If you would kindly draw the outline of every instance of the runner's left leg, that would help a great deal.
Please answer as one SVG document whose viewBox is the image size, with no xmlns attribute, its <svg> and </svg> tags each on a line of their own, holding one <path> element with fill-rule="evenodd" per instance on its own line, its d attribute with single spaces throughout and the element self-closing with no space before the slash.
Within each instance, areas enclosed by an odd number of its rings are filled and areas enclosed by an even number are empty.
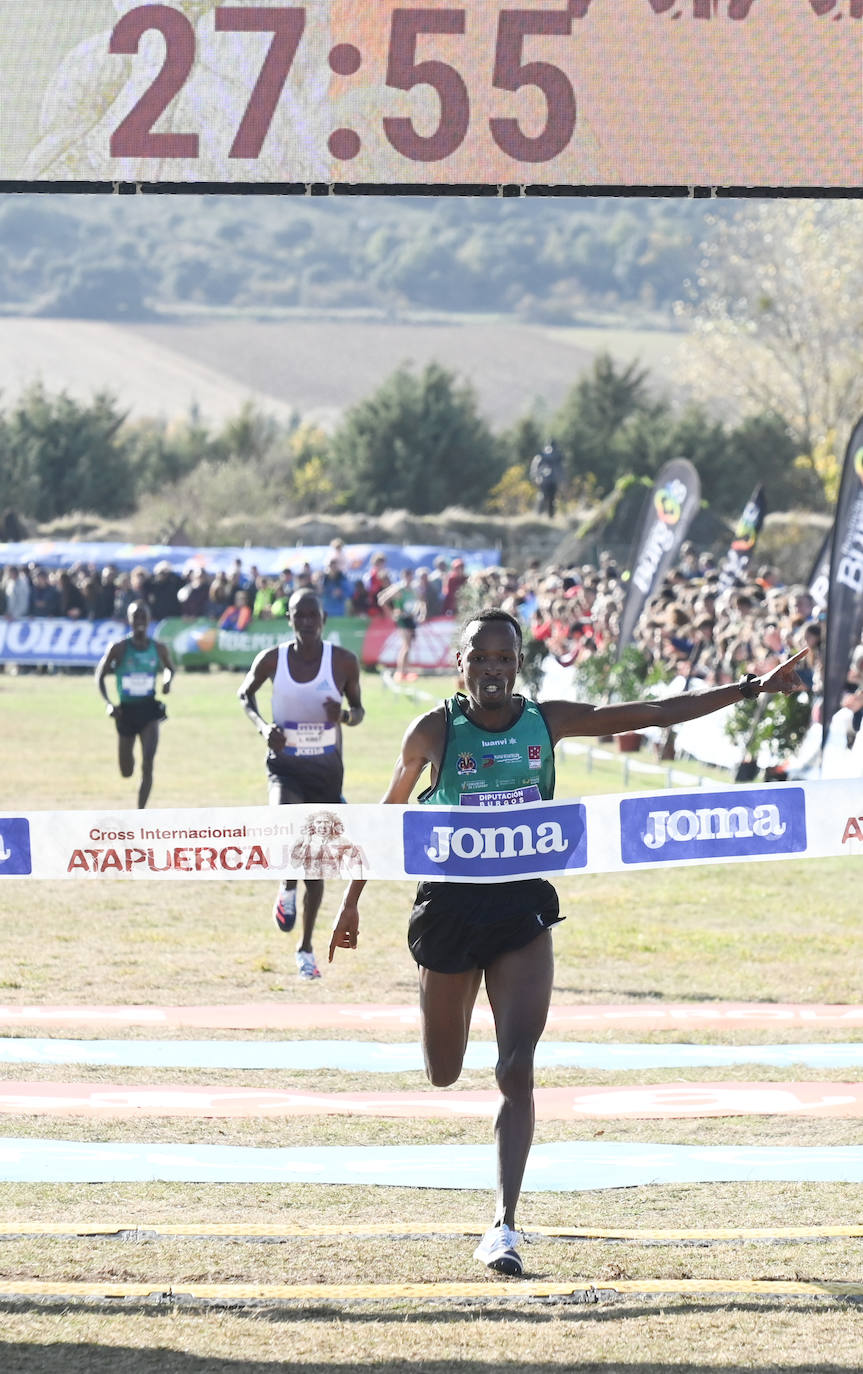
<svg viewBox="0 0 863 1374">
<path fill-rule="evenodd" d="M 151 791 L 153 779 L 153 764 L 158 745 L 159 733 L 158 721 L 151 721 L 142 727 L 140 734 L 142 759 L 141 776 L 138 797 L 138 809 L 145 807 Z"/>
<path fill-rule="evenodd" d="M 554 964 L 551 933 L 545 930 L 526 946 L 500 956 L 486 969 L 486 988 L 495 1022 L 498 1051 L 496 1078 L 502 1097 L 495 1124 L 498 1170 L 495 1223 L 514 1227 L 516 1209 L 534 1130 L 534 1053 L 545 1026 L 551 998 Z"/>
<path fill-rule="evenodd" d="M 306 878 L 304 882 L 304 891 L 302 911 L 302 936 L 301 941 L 297 948 L 299 952 L 312 952 L 312 937 L 316 919 L 321 905 L 324 889 L 324 880 Z"/>
</svg>

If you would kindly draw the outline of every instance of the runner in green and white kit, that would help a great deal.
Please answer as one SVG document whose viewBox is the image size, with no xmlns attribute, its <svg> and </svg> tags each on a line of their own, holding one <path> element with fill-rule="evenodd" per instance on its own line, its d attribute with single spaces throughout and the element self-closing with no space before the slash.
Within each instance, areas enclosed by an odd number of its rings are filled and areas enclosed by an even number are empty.
<svg viewBox="0 0 863 1374">
<path fill-rule="evenodd" d="M 128 609 L 128 619 L 132 632 L 130 636 L 110 646 L 96 669 L 97 686 L 117 727 L 119 770 L 125 779 L 134 773 L 134 739 L 140 735 L 142 766 L 137 807 L 144 808 L 152 787 L 154 758 L 158 746 L 159 722 L 165 719 L 165 707 L 156 697 L 156 682 L 161 669 L 162 692 L 167 695 L 175 671 L 167 647 L 148 636 L 149 612 L 145 602 L 132 602 Z M 119 704 L 114 704 L 108 695 L 106 680 L 111 673 L 116 675 Z"/>
<path fill-rule="evenodd" d="M 498 1052 L 496 1076 L 501 1098 L 495 1124 L 498 1175 L 495 1218 L 474 1256 L 492 1270 L 515 1277 L 523 1272 L 514 1218 L 534 1129 L 533 1079 L 535 1048 L 545 1026 L 552 990 L 553 958 L 550 928 L 560 920 L 556 890 L 542 878 L 479 884 L 444 881 L 420 884 L 409 924 L 409 944 L 418 964 L 421 1029 L 427 1076 L 436 1087 L 454 1084 L 461 1072 L 475 1000 L 483 978 L 494 1018 Z M 602 707 L 561 700 L 536 704 L 513 692 L 523 660 L 520 623 L 503 610 L 482 611 L 465 625 L 456 657 L 466 691 L 414 721 L 407 730 L 384 802 L 406 804 L 424 769 L 431 768 L 432 783 L 419 800 L 464 806 L 551 799 L 554 786 L 553 748 L 563 737 L 611 734 L 691 720 L 763 692 L 794 692 L 803 687 L 794 667 L 805 651 L 766 674 L 699 693 Z M 358 878 L 348 886 L 333 931 L 330 950 L 356 947 L 359 927 L 358 900 L 365 884 Z"/>
</svg>

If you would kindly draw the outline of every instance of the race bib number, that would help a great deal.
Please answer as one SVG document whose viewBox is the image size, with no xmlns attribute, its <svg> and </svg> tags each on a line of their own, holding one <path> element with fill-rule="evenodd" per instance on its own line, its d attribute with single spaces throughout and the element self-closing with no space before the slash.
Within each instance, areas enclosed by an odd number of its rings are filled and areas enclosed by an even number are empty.
<svg viewBox="0 0 863 1374">
<path fill-rule="evenodd" d="M 121 683 L 121 689 L 125 696 L 138 698 L 152 695 L 155 691 L 155 675 L 146 673 L 130 673 L 122 676 Z"/>
<path fill-rule="evenodd" d="M 460 797 L 460 805 L 465 806 L 478 807 L 515 806 L 528 802 L 541 801 L 541 797 L 539 789 L 535 784 L 507 791 L 496 791 L 480 793 L 465 794 Z"/>
<path fill-rule="evenodd" d="M 336 724 L 325 723 L 287 722 L 281 725 L 286 741 L 283 754 L 293 757 L 303 757 L 318 756 L 336 751 Z"/>
</svg>

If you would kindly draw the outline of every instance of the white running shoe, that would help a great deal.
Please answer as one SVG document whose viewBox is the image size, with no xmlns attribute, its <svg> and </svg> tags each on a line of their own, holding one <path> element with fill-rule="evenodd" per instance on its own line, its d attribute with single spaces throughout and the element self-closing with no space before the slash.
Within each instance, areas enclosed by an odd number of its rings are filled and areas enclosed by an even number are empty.
<svg viewBox="0 0 863 1374">
<path fill-rule="evenodd" d="M 474 1258 L 496 1272 L 513 1277 L 521 1277 L 523 1273 L 523 1263 L 516 1247 L 519 1240 L 518 1233 L 504 1224 L 499 1224 L 488 1229 L 474 1252 Z"/>
<path fill-rule="evenodd" d="M 313 980 L 321 977 L 313 952 L 298 950 L 296 954 L 296 959 L 299 976 L 306 980 Z"/>
</svg>

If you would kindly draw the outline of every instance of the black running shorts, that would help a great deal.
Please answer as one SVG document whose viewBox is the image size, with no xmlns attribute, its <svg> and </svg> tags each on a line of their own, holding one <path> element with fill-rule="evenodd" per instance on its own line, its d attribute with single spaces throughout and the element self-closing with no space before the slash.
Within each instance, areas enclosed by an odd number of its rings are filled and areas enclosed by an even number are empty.
<svg viewBox="0 0 863 1374">
<path fill-rule="evenodd" d="M 345 799 L 341 791 L 342 773 L 330 779 L 313 776 L 300 776 L 294 778 L 269 772 L 268 777 L 268 800 L 270 805 L 325 804 L 344 803 Z"/>
<path fill-rule="evenodd" d="M 409 921 L 408 942 L 412 955 L 419 965 L 436 972 L 457 973 L 486 968 L 503 954 L 524 947 L 540 933 L 561 921 L 558 896 L 552 885 L 543 878 L 497 884 L 473 884 L 450 882 L 420 883 Z"/>
<path fill-rule="evenodd" d="M 154 722 L 161 722 L 167 718 L 164 704 L 153 696 L 122 702 L 113 717 L 119 735 L 128 738 L 134 738 L 147 726 Z"/>
</svg>

